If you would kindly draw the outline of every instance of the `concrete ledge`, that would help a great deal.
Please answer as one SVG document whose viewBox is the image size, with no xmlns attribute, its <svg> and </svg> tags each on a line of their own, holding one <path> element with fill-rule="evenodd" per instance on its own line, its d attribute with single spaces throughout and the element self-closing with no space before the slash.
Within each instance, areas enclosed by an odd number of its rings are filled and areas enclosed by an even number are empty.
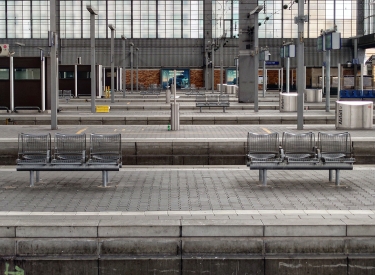
<svg viewBox="0 0 375 275">
<path fill-rule="evenodd" d="M 98 255 L 98 247 L 96 239 L 91 239 L 86 238 L 82 239 L 72 239 L 62 238 L 60 239 L 43 239 L 21 240 L 17 240 L 17 255 L 22 256 L 37 256 L 44 255 L 53 256 L 60 255 L 58 256 L 67 255 Z"/>
<path fill-rule="evenodd" d="M 276 238 L 266 238 L 264 241 L 265 251 L 266 255 L 279 254 L 277 255 L 286 254 L 323 254 L 321 253 L 343 254 L 344 256 L 346 245 L 345 238 L 327 237 L 306 237 L 302 238 L 300 237 L 282 238 L 278 237 Z"/>
<path fill-rule="evenodd" d="M 98 222 L 93 220 L 91 221 L 79 221 L 79 220 L 72 222 L 71 221 L 67 223 L 63 221 L 41 220 L 36 221 L 23 221 L 17 223 L 16 232 L 16 237 L 21 238 L 75 238 L 73 237 L 79 238 L 80 237 L 93 238 L 97 237 L 97 230 Z"/>
<path fill-rule="evenodd" d="M 180 222 L 175 220 L 149 220 L 143 221 L 139 220 L 133 221 L 101 221 L 98 230 L 98 237 L 163 237 L 171 237 L 175 238 L 180 236 Z"/>
<path fill-rule="evenodd" d="M 339 237 L 346 236 L 346 227 L 345 223 L 339 220 L 329 220 L 325 221 L 317 220 L 308 220 L 291 219 L 287 220 L 267 220 L 263 221 L 264 225 L 264 236 L 269 237 L 292 237 L 315 236 L 322 236 Z"/>
<path fill-rule="evenodd" d="M 179 239 L 175 239 L 167 238 L 169 239 L 159 238 L 135 238 L 121 239 L 115 238 L 117 239 L 101 239 L 100 244 L 100 255 L 155 255 L 171 256 L 179 254 L 180 247 L 180 243 Z"/>
<path fill-rule="evenodd" d="M 263 225 L 261 221 L 257 220 L 193 220 L 181 220 L 182 228 L 182 237 L 187 237 L 246 237 L 250 236 L 257 237 L 263 236 Z"/>
<path fill-rule="evenodd" d="M 182 242 L 182 253 L 185 255 L 218 255 L 216 256 L 225 255 L 241 255 L 250 254 L 263 255 L 263 240 L 260 238 L 242 238 L 244 237 L 234 238 L 230 237 L 226 238 L 184 238 Z"/>
</svg>

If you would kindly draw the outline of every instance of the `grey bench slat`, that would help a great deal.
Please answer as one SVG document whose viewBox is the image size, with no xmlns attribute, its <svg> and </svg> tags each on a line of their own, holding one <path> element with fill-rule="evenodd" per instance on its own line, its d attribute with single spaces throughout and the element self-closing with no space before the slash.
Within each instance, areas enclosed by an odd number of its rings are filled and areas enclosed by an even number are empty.
<svg viewBox="0 0 375 275">
<path fill-rule="evenodd" d="M 17 166 L 16 169 L 18 171 L 32 171 L 30 170 L 39 171 L 119 171 L 119 165 L 89 165 L 85 164 L 81 165 L 60 165 L 49 164 L 45 165 L 27 165 Z"/>
</svg>

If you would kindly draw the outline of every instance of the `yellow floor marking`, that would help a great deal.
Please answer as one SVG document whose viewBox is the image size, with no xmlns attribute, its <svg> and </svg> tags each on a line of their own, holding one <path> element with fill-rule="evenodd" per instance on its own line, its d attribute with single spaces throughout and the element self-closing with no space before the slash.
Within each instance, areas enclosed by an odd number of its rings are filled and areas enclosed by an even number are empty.
<svg viewBox="0 0 375 275">
<path fill-rule="evenodd" d="M 76 133 L 76 134 L 80 134 L 86 130 L 87 130 L 87 126 L 86 128 L 82 129 L 77 132 Z"/>
<path fill-rule="evenodd" d="M 270 132 L 271 134 L 271 131 L 265 128 L 262 128 L 262 130 L 263 130 L 269 134 Z"/>
</svg>

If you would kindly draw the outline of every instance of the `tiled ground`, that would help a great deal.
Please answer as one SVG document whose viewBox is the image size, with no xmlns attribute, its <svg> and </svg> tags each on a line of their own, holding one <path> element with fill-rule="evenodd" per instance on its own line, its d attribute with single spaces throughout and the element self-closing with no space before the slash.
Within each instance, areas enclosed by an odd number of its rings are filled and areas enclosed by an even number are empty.
<svg viewBox="0 0 375 275">
<path fill-rule="evenodd" d="M 325 210 L 333 211 L 340 210 L 335 214 L 351 215 L 350 210 L 375 210 L 375 187 L 374 182 L 375 170 L 370 166 L 359 167 L 352 171 L 341 171 L 341 186 L 337 187 L 332 183 L 328 181 L 328 171 L 268 171 L 268 186 L 263 188 L 258 181 L 258 171 L 250 171 L 244 167 L 137 167 L 125 167 L 119 172 L 110 172 L 111 182 L 107 188 L 101 188 L 101 172 L 41 172 L 42 181 L 33 188 L 28 187 L 29 183 L 29 172 L 16 172 L 14 168 L 0 169 L 0 211 L 61 212 L 88 212 L 111 211 L 121 212 L 184 211 L 220 211 L 224 211 L 263 210 L 291 210 L 290 214 L 298 214 L 302 210 Z M 333 213 L 323 212 L 328 215 Z"/>
</svg>

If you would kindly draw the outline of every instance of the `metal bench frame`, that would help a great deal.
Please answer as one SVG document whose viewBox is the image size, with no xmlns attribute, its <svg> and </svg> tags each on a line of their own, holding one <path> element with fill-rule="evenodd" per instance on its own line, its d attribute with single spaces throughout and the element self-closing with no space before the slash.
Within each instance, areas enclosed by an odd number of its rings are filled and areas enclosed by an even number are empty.
<svg viewBox="0 0 375 275">
<path fill-rule="evenodd" d="M 19 134 L 18 143 L 19 150 L 17 162 L 17 171 L 30 171 L 30 187 L 34 187 L 34 171 L 35 173 L 35 182 L 39 182 L 40 178 L 40 171 L 102 171 L 102 186 L 106 187 L 109 181 L 109 171 L 118 171 L 121 166 L 122 157 L 121 152 L 121 134 L 115 135 L 90 134 L 90 159 L 86 159 L 86 134 L 75 134 L 71 135 L 61 134 L 56 134 L 55 139 L 53 159 L 51 161 L 51 138 L 50 134 L 44 135 Z M 117 144 L 110 144 L 103 142 L 96 143 L 93 141 L 104 139 Z M 101 158 L 106 161 L 98 161 L 91 153 L 98 155 L 100 153 Z M 101 144 L 100 150 L 96 148 L 99 143 Z M 106 153 L 105 148 L 107 148 L 107 156 Z M 109 145 L 109 147 L 102 146 Z"/>
<path fill-rule="evenodd" d="M 226 95 L 197 95 L 196 100 L 196 107 L 198 107 L 200 108 L 200 112 L 202 112 L 202 107 L 222 107 L 224 112 L 226 111 L 226 107 L 230 107 L 229 99 L 229 95 L 225 94 Z"/>
<path fill-rule="evenodd" d="M 280 147 L 279 157 L 276 153 L 274 144 L 278 144 L 278 133 L 266 134 L 260 134 L 248 133 L 248 161 L 247 166 L 252 170 L 259 170 L 259 180 L 263 186 L 267 186 L 267 170 L 329 170 L 329 181 L 333 181 L 333 171 L 335 171 L 335 185 L 340 186 L 340 170 L 353 170 L 353 164 L 355 160 L 352 156 L 352 146 L 349 132 L 332 134 L 319 133 L 317 147 L 310 145 L 315 145 L 315 138 L 313 133 L 295 134 L 283 132 L 283 141 Z M 259 143 L 259 149 L 254 149 L 256 143 Z M 309 145 L 305 149 L 303 145 Z M 333 147 L 332 143 L 336 144 Z"/>
</svg>

